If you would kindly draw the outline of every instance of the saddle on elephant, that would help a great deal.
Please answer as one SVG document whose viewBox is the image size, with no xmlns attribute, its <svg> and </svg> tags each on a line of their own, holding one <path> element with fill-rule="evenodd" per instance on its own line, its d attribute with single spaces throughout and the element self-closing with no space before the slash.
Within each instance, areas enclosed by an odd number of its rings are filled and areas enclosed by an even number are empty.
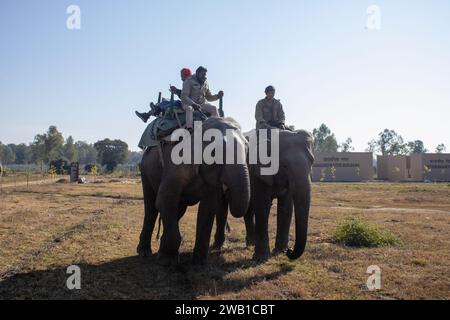
<svg viewBox="0 0 450 320">
<path fill-rule="evenodd" d="M 169 136 L 174 130 L 185 127 L 186 121 L 186 113 L 182 106 L 180 101 L 170 101 L 165 100 L 154 106 L 163 112 L 158 113 L 154 120 L 148 124 L 142 136 L 138 145 L 143 150 L 149 147 L 153 147 L 158 145 L 160 141 Z M 203 113 L 195 110 L 194 115 L 194 121 L 203 121 L 207 119 L 207 116 Z"/>
</svg>

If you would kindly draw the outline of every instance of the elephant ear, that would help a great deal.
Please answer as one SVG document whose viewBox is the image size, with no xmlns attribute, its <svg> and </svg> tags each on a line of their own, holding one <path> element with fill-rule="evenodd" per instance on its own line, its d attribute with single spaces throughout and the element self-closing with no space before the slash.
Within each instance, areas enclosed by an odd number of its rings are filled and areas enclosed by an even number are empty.
<svg viewBox="0 0 450 320">
<path fill-rule="evenodd" d="M 297 132 L 296 130 L 297 137 L 300 139 L 302 147 L 303 147 L 304 151 L 311 163 L 311 165 L 314 163 L 315 159 L 313 152 L 313 146 L 314 140 L 312 134 L 304 130 L 298 130 Z"/>
</svg>

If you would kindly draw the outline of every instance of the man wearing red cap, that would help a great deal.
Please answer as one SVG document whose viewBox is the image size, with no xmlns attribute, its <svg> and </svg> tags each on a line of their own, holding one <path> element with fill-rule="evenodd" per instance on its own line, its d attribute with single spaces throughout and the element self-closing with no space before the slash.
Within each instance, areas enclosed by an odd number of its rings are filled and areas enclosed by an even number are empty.
<svg viewBox="0 0 450 320">
<path fill-rule="evenodd" d="M 191 70 L 187 68 L 183 68 L 180 73 L 181 73 L 181 78 L 182 82 L 183 82 L 192 75 L 192 71 Z M 176 95 L 181 99 L 181 94 L 182 90 L 177 88 L 174 86 L 170 86 L 170 92 Z"/>
<path fill-rule="evenodd" d="M 180 72 L 180 74 L 182 82 L 183 82 L 192 75 L 192 71 L 191 70 L 187 68 L 183 68 Z M 153 112 L 151 111 L 145 113 L 141 113 L 137 111 L 135 111 L 136 115 L 144 122 L 147 122 L 149 118 L 153 115 Z M 176 95 L 181 99 L 181 94 L 182 90 L 177 88 L 174 86 L 170 86 L 170 89 L 169 87 L 170 92 Z"/>
</svg>

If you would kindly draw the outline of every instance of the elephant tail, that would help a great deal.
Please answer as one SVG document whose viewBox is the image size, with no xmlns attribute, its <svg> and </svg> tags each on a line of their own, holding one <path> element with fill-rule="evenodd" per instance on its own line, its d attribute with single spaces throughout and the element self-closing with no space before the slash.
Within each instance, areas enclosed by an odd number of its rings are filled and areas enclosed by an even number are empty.
<svg viewBox="0 0 450 320">
<path fill-rule="evenodd" d="M 158 228 L 156 238 L 159 242 L 160 237 L 161 221 L 161 217 L 159 214 L 158 224 Z"/>
</svg>

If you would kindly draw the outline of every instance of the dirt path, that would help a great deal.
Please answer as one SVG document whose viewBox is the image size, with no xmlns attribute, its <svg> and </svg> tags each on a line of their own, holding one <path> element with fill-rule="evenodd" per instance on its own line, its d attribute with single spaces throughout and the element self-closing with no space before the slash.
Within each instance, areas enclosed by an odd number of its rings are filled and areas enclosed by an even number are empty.
<svg viewBox="0 0 450 320">
<path fill-rule="evenodd" d="M 49 179 L 42 179 L 44 180 L 30 181 L 28 183 L 29 186 L 35 185 L 50 184 L 55 182 L 55 180 Z M 22 182 L 23 181 L 19 182 L 13 183 L 2 184 L 1 188 L 7 188 L 16 187 L 27 186 L 27 182 L 26 181 Z"/>
<path fill-rule="evenodd" d="M 450 214 L 450 212 L 448 211 L 434 209 L 424 208 L 404 208 L 382 207 L 363 208 L 359 207 L 337 207 L 333 206 L 335 207 L 330 207 L 330 209 L 337 210 L 358 210 L 366 212 L 385 212 L 389 211 L 392 212 L 413 213 L 445 213 Z"/>
</svg>

